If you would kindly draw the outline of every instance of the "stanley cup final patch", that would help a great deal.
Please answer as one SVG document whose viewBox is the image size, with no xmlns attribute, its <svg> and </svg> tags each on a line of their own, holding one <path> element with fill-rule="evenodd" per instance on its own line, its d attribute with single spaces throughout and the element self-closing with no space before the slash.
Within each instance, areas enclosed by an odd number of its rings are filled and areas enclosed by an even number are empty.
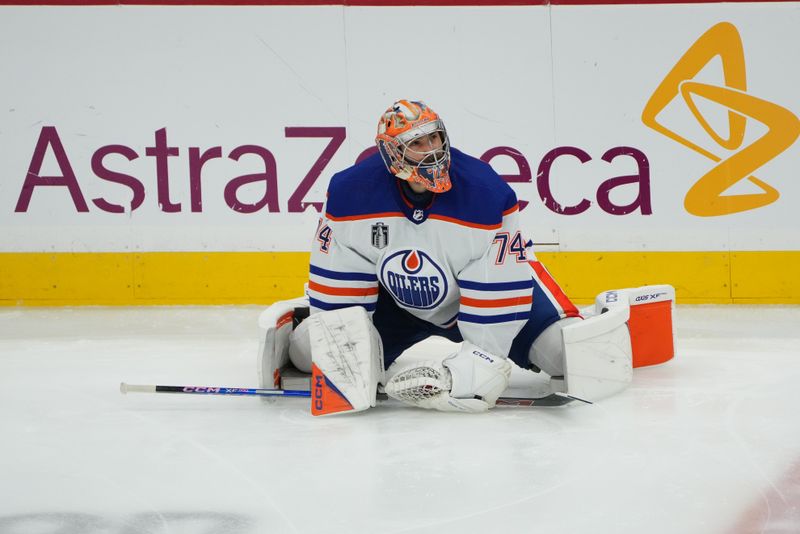
<svg viewBox="0 0 800 534">
<path fill-rule="evenodd" d="M 388 226 L 381 222 L 372 225 L 371 238 L 372 246 L 378 249 L 384 249 L 388 244 Z"/>
</svg>

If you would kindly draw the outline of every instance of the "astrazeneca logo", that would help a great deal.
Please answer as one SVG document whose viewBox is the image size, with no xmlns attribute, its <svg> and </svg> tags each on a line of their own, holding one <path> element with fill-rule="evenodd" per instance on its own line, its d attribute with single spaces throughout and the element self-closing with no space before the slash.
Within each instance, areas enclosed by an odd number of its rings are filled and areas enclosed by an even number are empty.
<svg viewBox="0 0 800 534">
<path fill-rule="evenodd" d="M 441 267 L 427 253 L 413 249 L 405 249 L 389 253 L 382 263 L 380 271 L 380 278 L 384 287 L 389 290 L 397 301 L 407 307 L 421 309 L 430 309 L 439 305 L 444 299 L 447 293 L 447 280 Z"/>
<path fill-rule="evenodd" d="M 776 201 L 780 195 L 778 190 L 751 174 L 792 145 L 800 133 L 800 121 L 792 112 L 778 105 L 748 94 L 743 45 L 736 27 L 724 21 L 714 26 L 699 38 L 679 60 L 651 96 L 642 113 L 642 120 L 645 125 L 718 163 L 695 183 L 686 194 L 684 206 L 689 213 L 699 216 L 719 216 L 763 207 Z M 659 122 L 657 116 L 680 94 L 694 117 L 706 133 L 720 148 L 736 152 L 725 159 L 717 153 L 707 150 Z M 695 100 L 698 96 L 727 109 L 728 125 L 727 138 L 717 133 L 700 112 Z M 725 86 L 717 86 L 691 80 L 717 55 L 721 59 Z M 742 147 L 748 120 L 755 120 L 767 126 L 767 132 L 749 145 Z M 723 195 L 727 188 L 746 178 L 763 192 L 749 194 Z"/>
</svg>

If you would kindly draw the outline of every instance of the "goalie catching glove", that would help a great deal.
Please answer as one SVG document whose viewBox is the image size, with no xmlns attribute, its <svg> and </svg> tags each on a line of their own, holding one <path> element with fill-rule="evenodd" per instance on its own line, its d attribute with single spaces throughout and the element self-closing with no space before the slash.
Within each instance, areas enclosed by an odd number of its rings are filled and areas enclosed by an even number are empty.
<svg viewBox="0 0 800 534">
<path fill-rule="evenodd" d="M 385 386 L 385 392 L 390 397 L 421 408 L 448 411 L 473 413 L 484 412 L 495 405 L 498 398 L 507 387 L 512 367 L 509 361 L 505 358 L 492 355 L 468 342 L 464 342 L 460 350 L 442 361 L 435 360 L 416 363 L 411 367 L 399 369 L 394 373 L 387 371 L 390 376 Z"/>
</svg>

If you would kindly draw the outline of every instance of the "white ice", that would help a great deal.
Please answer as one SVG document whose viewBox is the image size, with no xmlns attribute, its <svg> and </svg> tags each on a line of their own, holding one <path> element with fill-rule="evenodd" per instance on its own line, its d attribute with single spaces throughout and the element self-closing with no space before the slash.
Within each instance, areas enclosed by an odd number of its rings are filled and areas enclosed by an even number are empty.
<svg viewBox="0 0 800 534">
<path fill-rule="evenodd" d="M 483 415 L 444 414 L 386 404 L 362 413 L 322 418 L 311 417 L 308 399 L 288 398 L 267 402 L 257 398 L 119 393 L 119 383 L 256 387 L 257 318 L 261 307 L 181 307 L 41 309 L 9 308 L 0 310 L 0 534 L 139 533 L 457 533 L 724 534 L 800 532 L 800 306 L 679 306 L 677 313 L 677 356 L 665 365 L 636 370 L 631 388 L 598 404 L 547 408 L 499 408 Z M 442 351 L 444 343 L 430 340 L 426 349 Z"/>
</svg>

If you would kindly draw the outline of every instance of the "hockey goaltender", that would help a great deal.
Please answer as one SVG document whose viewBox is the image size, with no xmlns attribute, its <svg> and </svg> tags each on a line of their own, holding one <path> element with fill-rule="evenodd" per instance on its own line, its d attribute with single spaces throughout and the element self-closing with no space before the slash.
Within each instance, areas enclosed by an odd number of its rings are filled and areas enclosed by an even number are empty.
<svg viewBox="0 0 800 534">
<path fill-rule="evenodd" d="M 489 165 L 452 147 L 441 117 L 421 101 L 398 100 L 380 116 L 376 141 L 378 153 L 332 176 L 326 203 L 312 242 L 309 283 L 304 297 L 271 305 L 258 319 L 263 331 L 259 352 L 260 388 L 286 388 L 287 376 L 309 376 L 314 415 L 365 410 L 376 405 L 379 390 L 387 396 L 421 408 L 470 413 L 484 412 L 496 405 L 508 387 L 513 372 L 545 377 L 543 395 L 594 401 L 620 391 L 631 382 L 633 367 L 663 362 L 673 357 L 674 288 L 664 285 L 606 291 L 598 296 L 594 306 L 579 311 L 535 256 L 530 238 L 519 228 L 519 208 L 515 193 Z M 407 362 L 398 357 L 407 349 L 434 334 L 462 344 L 456 353 Z"/>
</svg>

